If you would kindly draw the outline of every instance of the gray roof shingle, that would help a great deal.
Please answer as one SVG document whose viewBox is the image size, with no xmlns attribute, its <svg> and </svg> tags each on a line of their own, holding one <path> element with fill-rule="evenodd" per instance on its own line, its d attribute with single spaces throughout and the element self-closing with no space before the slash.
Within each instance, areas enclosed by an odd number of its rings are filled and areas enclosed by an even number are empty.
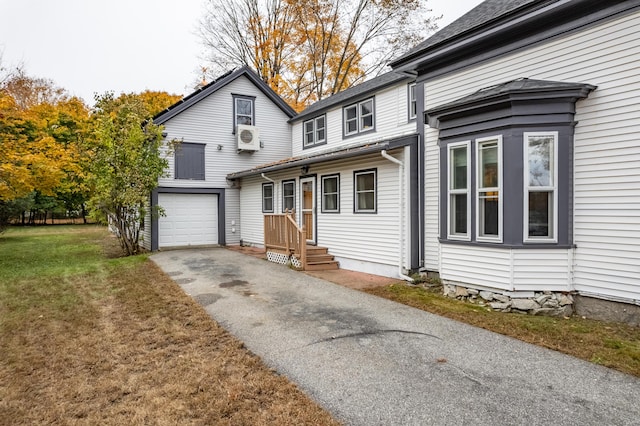
<svg viewBox="0 0 640 426">
<path fill-rule="evenodd" d="M 486 0 L 450 24 L 422 42 L 392 62 L 392 67 L 420 52 L 444 43 L 504 16 L 524 6 L 535 3 L 544 3 L 539 0 Z"/>
</svg>

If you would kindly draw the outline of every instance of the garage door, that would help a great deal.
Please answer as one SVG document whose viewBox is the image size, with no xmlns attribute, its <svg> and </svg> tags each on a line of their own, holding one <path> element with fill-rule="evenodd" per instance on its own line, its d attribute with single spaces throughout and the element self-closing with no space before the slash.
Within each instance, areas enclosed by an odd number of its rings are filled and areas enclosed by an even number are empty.
<svg viewBox="0 0 640 426">
<path fill-rule="evenodd" d="M 218 208 L 217 203 L 219 197 L 215 194 L 170 194 L 160 193 L 158 197 L 158 204 L 164 209 L 166 216 L 158 218 L 158 247 L 177 247 L 211 245 L 218 244 Z"/>
</svg>

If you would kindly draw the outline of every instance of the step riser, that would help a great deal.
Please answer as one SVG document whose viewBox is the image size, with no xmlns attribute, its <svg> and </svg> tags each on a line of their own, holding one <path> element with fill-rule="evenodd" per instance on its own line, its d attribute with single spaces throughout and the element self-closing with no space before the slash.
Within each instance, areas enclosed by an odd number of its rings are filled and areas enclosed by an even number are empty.
<svg viewBox="0 0 640 426">
<path fill-rule="evenodd" d="M 305 270 L 310 271 L 332 270 L 336 270 L 339 269 L 338 262 L 333 262 L 335 263 L 312 264 L 308 264 Z"/>
</svg>

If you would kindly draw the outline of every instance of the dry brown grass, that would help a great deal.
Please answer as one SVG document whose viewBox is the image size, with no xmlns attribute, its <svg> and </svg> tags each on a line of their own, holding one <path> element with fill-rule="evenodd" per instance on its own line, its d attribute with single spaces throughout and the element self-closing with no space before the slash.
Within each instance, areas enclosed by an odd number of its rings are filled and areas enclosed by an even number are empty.
<svg viewBox="0 0 640 426">
<path fill-rule="evenodd" d="M 269 369 L 237 340 L 212 321 L 203 309 L 148 260 L 114 259 L 94 273 L 39 279 L 37 284 L 26 278 L 22 284 L 25 288 L 36 285 L 54 287 L 59 279 L 80 299 L 64 312 L 48 309 L 46 305 L 16 308 L 10 303 L 0 303 L 0 314 L 9 314 L 0 331 L 0 425 L 30 424 L 205 424 L 209 425 L 338 424 L 330 415 L 305 396 L 297 387 Z M 98 238 L 110 244 L 118 244 L 105 236 Z M 107 246 L 106 253 L 118 252 Z"/>
</svg>

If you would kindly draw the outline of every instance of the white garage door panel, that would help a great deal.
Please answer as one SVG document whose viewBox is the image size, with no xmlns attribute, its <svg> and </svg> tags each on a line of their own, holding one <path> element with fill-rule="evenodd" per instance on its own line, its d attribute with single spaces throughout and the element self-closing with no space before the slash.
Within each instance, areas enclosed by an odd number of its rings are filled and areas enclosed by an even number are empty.
<svg viewBox="0 0 640 426">
<path fill-rule="evenodd" d="M 218 227 L 217 206 L 218 196 L 214 194 L 163 194 L 158 194 L 158 204 L 164 209 L 166 216 L 160 218 L 158 223 L 159 247 L 169 247 L 211 245 L 218 244 Z"/>
</svg>

